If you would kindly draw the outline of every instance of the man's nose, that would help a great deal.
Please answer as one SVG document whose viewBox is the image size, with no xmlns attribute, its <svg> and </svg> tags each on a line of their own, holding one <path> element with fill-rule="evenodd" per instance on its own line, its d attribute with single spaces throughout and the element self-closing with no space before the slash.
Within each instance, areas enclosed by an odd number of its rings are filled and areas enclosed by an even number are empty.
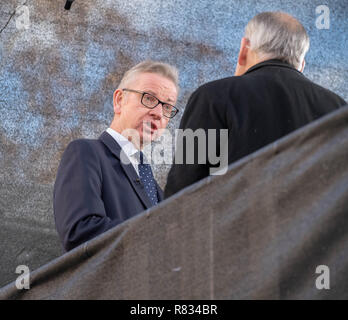
<svg viewBox="0 0 348 320">
<path fill-rule="evenodd" d="M 151 114 L 159 118 L 159 119 L 163 117 L 163 108 L 161 103 L 159 103 L 156 107 L 150 110 L 150 114 Z"/>
</svg>

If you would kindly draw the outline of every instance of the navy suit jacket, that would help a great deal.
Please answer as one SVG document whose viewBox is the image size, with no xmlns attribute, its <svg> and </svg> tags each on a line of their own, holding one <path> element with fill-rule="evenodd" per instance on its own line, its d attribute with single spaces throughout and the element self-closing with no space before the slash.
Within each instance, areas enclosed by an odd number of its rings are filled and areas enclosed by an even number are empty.
<svg viewBox="0 0 348 320">
<path fill-rule="evenodd" d="M 57 230 L 64 247 L 67 251 L 87 241 L 130 218 L 152 206 L 144 188 L 132 164 L 125 164 L 120 161 L 121 148 L 117 142 L 105 131 L 98 140 L 82 139 L 76 140 L 70 143 L 63 154 L 57 173 L 54 189 L 53 202 L 55 221 Z M 157 183 L 159 201 L 163 200 L 163 193 Z"/>
</svg>

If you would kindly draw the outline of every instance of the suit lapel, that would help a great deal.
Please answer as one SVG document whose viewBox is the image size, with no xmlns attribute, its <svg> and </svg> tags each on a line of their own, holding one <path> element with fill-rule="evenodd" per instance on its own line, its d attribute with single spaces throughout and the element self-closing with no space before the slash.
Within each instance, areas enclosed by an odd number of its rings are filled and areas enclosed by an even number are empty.
<svg viewBox="0 0 348 320">
<path fill-rule="evenodd" d="M 121 161 L 121 149 L 120 145 L 116 142 L 114 138 L 105 131 L 99 138 L 114 155 L 120 162 L 120 164 L 124 171 L 126 176 L 130 182 L 136 193 L 146 208 L 152 207 L 152 204 L 147 194 L 146 193 L 145 189 L 141 183 L 139 177 L 131 163 L 126 164 Z"/>
</svg>

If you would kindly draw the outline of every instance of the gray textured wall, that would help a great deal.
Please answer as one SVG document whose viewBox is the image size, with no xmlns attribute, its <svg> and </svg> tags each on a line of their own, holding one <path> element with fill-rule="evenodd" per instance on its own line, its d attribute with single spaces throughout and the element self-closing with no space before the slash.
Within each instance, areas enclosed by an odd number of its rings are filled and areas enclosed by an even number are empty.
<svg viewBox="0 0 348 320">
<path fill-rule="evenodd" d="M 17 265 L 27 264 L 32 270 L 62 253 L 55 230 L 52 209 L 52 190 L 56 172 L 62 152 L 71 140 L 81 137 L 97 137 L 110 124 L 112 117 L 112 94 L 125 70 L 142 60 L 149 58 L 166 61 L 177 66 L 180 72 L 181 90 L 179 106 L 182 111 L 191 92 L 202 83 L 233 74 L 240 41 L 245 23 L 258 12 L 269 10 L 282 10 L 294 15 L 304 24 L 311 38 L 311 47 L 307 57 L 306 76 L 320 84 L 338 93 L 348 101 L 348 62 L 347 38 L 348 30 L 348 0 L 335 0 L 322 2 L 318 0 L 289 2 L 281 0 L 267 1 L 215 0 L 189 1 L 131 0 L 127 2 L 118 0 L 76 0 L 70 11 L 63 10 L 65 0 L 0 0 L 0 230 L 0 286 L 16 278 L 15 269 Z M 330 10 L 330 26 L 328 30 L 316 28 L 316 6 L 326 4 Z M 163 187 L 169 167 L 164 165 L 155 168 L 155 175 Z M 29 21 L 25 21 L 24 10 L 17 7 L 24 2 L 29 10 Z M 178 126 L 180 115 L 169 125 L 172 129 Z"/>
</svg>

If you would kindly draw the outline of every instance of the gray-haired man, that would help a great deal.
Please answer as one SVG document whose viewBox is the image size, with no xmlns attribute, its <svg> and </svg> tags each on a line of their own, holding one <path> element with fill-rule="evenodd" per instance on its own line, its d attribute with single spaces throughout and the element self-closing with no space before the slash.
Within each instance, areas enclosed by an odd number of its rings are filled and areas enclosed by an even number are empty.
<svg viewBox="0 0 348 320">
<path fill-rule="evenodd" d="M 228 145 L 219 145 L 220 138 L 216 139 L 217 149 L 225 153 L 229 164 L 278 139 L 304 125 L 338 108 L 346 103 L 343 99 L 326 89 L 312 82 L 302 74 L 305 64 L 305 55 L 309 48 L 309 38 L 302 24 L 292 16 L 282 12 L 265 12 L 257 15 L 248 23 L 241 44 L 235 76 L 208 83 L 202 86 L 193 93 L 188 102 L 180 125 L 180 129 L 189 129 L 196 130 L 202 127 L 207 133 L 209 129 L 228 129 Z M 195 182 L 209 175 L 210 169 L 220 164 L 211 163 L 201 164 L 196 160 L 193 164 L 174 164 L 169 173 L 165 193 L 166 197 Z M 187 145 L 188 140 L 178 140 L 177 150 L 184 150 L 183 159 L 186 158 L 185 150 L 198 153 L 198 143 L 195 139 L 193 145 Z M 208 154 L 210 145 L 206 148 Z"/>
</svg>

